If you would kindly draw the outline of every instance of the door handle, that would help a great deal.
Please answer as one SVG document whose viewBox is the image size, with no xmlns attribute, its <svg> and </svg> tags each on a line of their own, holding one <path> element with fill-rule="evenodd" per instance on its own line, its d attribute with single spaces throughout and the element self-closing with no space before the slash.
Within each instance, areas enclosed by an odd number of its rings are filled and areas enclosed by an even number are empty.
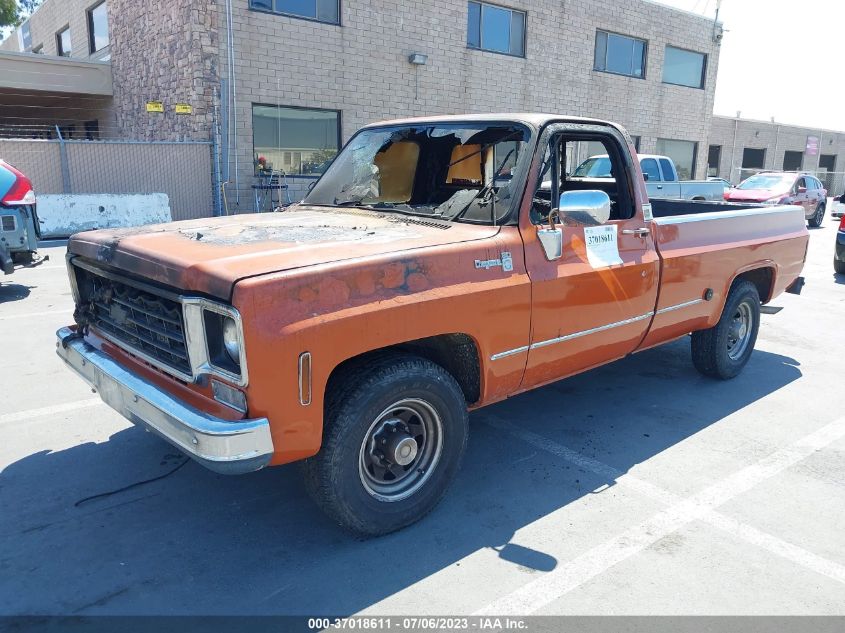
<svg viewBox="0 0 845 633">
<path fill-rule="evenodd" d="M 650 230 L 645 227 L 642 227 L 634 229 L 623 229 L 621 234 L 628 235 L 635 235 L 639 237 L 644 237 L 650 234 Z"/>
<path fill-rule="evenodd" d="M 661 189 L 664 187 L 661 185 L 657 185 L 656 189 L 657 187 L 657 189 Z"/>
</svg>

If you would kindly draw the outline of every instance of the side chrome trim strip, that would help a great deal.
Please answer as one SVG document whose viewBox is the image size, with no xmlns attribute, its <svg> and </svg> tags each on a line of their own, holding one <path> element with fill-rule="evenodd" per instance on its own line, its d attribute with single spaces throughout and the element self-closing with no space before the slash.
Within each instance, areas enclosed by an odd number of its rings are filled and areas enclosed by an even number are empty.
<svg viewBox="0 0 845 633">
<path fill-rule="evenodd" d="M 494 361 L 503 358 L 515 355 L 526 352 L 530 349 L 528 345 L 495 354 L 491 356 L 491 361 Z"/>
<path fill-rule="evenodd" d="M 627 325 L 650 318 L 654 315 L 653 311 L 645 314 L 605 325 L 547 340 L 534 343 L 531 344 L 530 349 L 536 349 L 588 335 Z"/>
<path fill-rule="evenodd" d="M 659 315 L 699 304 L 704 302 L 704 299 L 700 298 L 670 306 L 657 310 L 655 314 Z"/>
<path fill-rule="evenodd" d="M 524 346 L 495 354 L 491 356 L 491 361 L 493 361 L 532 350 L 563 342 L 584 336 L 627 325 L 647 319 L 653 316 L 660 315 L 702 303 L 706 300 L 700 298 L 659 309 L 655 312 L 651 312 L 624 320 L 555 338 L 533 343 L 529 346 Z"/>
</svg>

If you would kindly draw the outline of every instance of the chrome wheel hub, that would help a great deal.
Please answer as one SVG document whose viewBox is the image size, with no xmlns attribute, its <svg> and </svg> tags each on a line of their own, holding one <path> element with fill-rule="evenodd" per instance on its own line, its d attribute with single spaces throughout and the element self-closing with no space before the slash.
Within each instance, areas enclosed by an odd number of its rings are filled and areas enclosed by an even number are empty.
<svg viewBox="0 0 845 633">
<path fill-rule="evenodd" d="M 427 480 L 439 460 L 442 449 L 442 425 L 439 415 L 429 403 L 416 399 L 404 399 L 395 403 L 381 413 L 371 425 L 362 443 L 359 455 L 359 474 L 364 487 L 370 495 L 382 501 L 392 502 L 404 499 L 415 493 Z"/>
<path fill-rule="evenodd" d="M 727 349 L 729 357 L 733 360 L 737 360 L 743 355 L 747 348 L 749 343 L 753 322 L 753 315 L 751 307 L 747 302 L 743 302 L 738 306 L 728 329 L 727 340 Z"/>
</svg>

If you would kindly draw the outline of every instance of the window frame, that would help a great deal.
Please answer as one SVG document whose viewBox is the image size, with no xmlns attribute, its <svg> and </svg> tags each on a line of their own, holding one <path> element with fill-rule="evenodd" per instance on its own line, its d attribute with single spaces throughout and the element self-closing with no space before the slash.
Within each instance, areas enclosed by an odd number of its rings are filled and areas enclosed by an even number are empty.
<svg viewBox="0 0 845 633">
<path fill-rule="evenodd" d="M 593 71 L 629 78 L 646 80 L 648 71 L 647 65 L 648 60 L 649 44 L 648 40 L 621 33 L 598 28 L 597 27 L 594 40 L 594 56 Z M 642 42 L 643 44 L 642 76 L 616 72 L 611 70 L 607 70 L 607 43 L 605 46 L 605 69 L 601 69 L 597 68 L 596 48 L 598 43 L 599 33 L 603 33 L 606 35 L 612 35 Z"/>
<path fill-rule="evenodd" d="M 110 47 L 110 34 L 107 32 L 106 36 L 109 42 L 104 46 L 98 49 L 96 47 L 96 39 L 94 29 L 94 11 L 102 6 L 106 6 L 106 11 L 107 25 L 108 23 L 108 11 L 106 3 L 106 0 L 102 0 L 90 6 L 86 11 L 86 20 L 88 32 L 89 55 L 93 55 Z"/>
<path fill-rule="evenodd" d="M 700 90 L 704 90 L 706 86 L 706 78 L 708 67 L 709 55 L 706 53 L 669 44 L 666 44 L 664 48 L 664 54 L 663 75 L 661 78 L 661 82 L 667 85 L 671 85 Z M 666 50 L 671 49 L 697 54 L 702 56 L 702 66 L 700 79 L 700 83 L 698 86 L 694 86 L 668 81 L 665 80 L 666 56 Z"/>
<path fill-rule="evenodd" d="M 254 0 L 248 0 L 248 10 L 269 15 L 281 16 L 296 19 L 304 20 L 321 24 L 326 24 L 336 26 L 343 26 L 342 18 L 343 14 L 343 0 L 336 0 L 338 9 L 337 13 L 338 15 L 337 22 L 333 22 L 319 19 L 315 17 L 306 16 L 277 10 L 254 6 Z M 270 0 L 271 4 L 275 4 L 275 0 Z"/>
<path fill-rule="evenodd" d="M 657 140 L 657 150 L 658 154 L 666 158 L 658 160 L 671 159 L 671 163 L 674 168 L 674 179 L 670 181 L 665 179 L 664 173 L 664 182 L 683 182 L 686 180 L 681 177 L 681 172 L 678 164 L 672 156 L 666 152 L 664 147 L 661 153 L 660 141 L 692 144 L 692 162 L 690 166 L 690 174 L 688 180 L 695 180 L 697 171 L 699 164 L 699 153 L 700 145 L 699 141 L 673 138 L 659 137 Z M 660 171 L 664 171 L 662 162 Z"/>
<path fill-rule="evenodd" d="M 528 17 L 528 11 L 513 8 L 484 0 L 467 0 L 467 9 L 469 13 L 469 5 L 472 3 L 479 5 L 480 9 L 479 14 L 479 46 L 474 46 L 469 43 L 469 32 L 468 29 L 465 38 L 467 49 L 480 51 L 522 59 L 527 59 L 527 39 Z M 522 40 L 522 54 L 507 52 L 485 48 L 483 44 L 483 9 L 484 5 L 514 13 L 520 13 L 523 17 Z M 509 48 L 510 46 L 510 31 L 508 32 Z M 469 15 L 467 15 L 467 27 L 468 23 Z"/>
<path fill-rule="evenodd" d="M 57 56 L 71 58 L 73 48 L 72 41 L 72 36 L 69 24 L 67 24 L 55 33 Z M 61 37 L 67 31 L 71 46 L 69 50 L 65 52 L 62 44 Z"/>
<path fill-rule="evenodd" d="M 286 105 L 275 103 L 252 102 L 250 124 L 252 127 L 252 154 L 254 157 L 256 153 L 255 146 L 254 111 L 255 107 L 267 107 L 280 109 L 282 108 L 286 109 L 335 113 L 337 116 L 337 148 L 336 155 L 339 154 L 344 147 L 342 140 L 342 110 L 338 109 Z M 285 172 L 287 178 L 298 178 L 317 181 L 324 174 L 293 174 Z"/>
</svg>

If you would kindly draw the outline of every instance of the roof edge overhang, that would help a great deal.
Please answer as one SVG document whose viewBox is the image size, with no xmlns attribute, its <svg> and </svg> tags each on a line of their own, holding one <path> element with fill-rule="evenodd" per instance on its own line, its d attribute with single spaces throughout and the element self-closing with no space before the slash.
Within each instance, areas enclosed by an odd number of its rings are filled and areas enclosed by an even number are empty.
<svg viewBox="0 0 845 633">
<path fill-rule="evenodd" d="M 113 96 L 112 65 L 108 62 L 50 56 L 39 54 L 0 51 L 0 90 L 14 89 L 18 90 Z"/>
</svg>

